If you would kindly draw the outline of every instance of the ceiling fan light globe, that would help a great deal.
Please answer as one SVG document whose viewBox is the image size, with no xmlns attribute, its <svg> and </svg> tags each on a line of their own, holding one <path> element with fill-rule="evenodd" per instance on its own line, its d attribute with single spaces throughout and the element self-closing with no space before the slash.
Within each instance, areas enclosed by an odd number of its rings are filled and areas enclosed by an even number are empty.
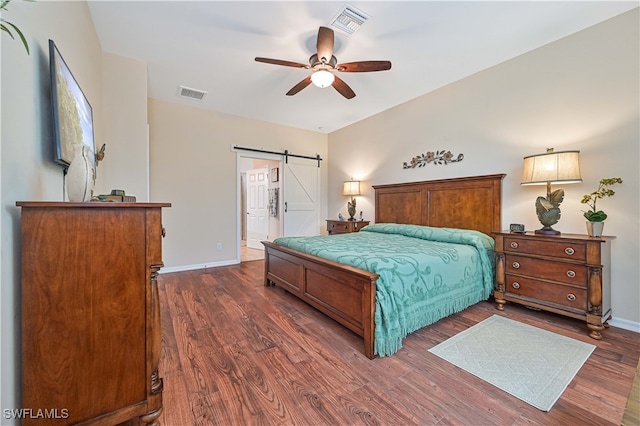
<svg viewBox="0 0 640 426">
<path fill-rule="evenodd" d="M 335 76 L 331 72 L 324 70 L 318 70 L 311 75 L 311 79 L 314 85 L 321 88 L 324 88 L 332 85 L 334 81 Z"/>
</svg>

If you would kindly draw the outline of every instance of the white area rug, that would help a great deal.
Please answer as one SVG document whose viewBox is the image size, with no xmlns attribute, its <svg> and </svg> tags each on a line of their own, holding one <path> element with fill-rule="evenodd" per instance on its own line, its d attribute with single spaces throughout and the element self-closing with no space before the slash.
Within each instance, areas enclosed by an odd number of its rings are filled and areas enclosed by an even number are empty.
<svg viewBox="0 0 640 426">
<path fill-rule="evenodd" d="M 499 316 L 494 315 L 489 318 L 433 347 L 428 351 L 465 370 L 543 411 L 549 411 L 596 347 L 589 344 Z"/>
</svg>

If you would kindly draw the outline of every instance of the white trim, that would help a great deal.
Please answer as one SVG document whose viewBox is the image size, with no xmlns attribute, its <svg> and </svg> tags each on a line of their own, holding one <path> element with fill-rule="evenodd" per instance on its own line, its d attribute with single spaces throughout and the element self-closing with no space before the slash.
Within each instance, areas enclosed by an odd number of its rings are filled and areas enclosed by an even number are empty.
<svg viewBox="0 0 640 426">
<path fill-rule="evenodd" d="M 175 267 L 168 267 L 160 269 L 159 274 L 187 271 L 192 270 L 203 269 L 234 265 L 238 264 L 241 262 L 237 259 L 215 262 L 199 264 L 179 266 Z"/>
<path fill-rule="evenodd" d="M 146 136 L 146 201 L 151 201 L 150 194 L 151 194 L 150 187 L 150 134 L 149 125 L 147 122 L 146 131 L 147 129 Z"/>
<path fill-rule="evenodd" d="M 640 323 L 635 322 L 623 319 L 620 319 L 612 318 L 609 322 L 610 325 L 616 327 L 631 331 L 638 333 L 640 333 Z"/>
</svg>

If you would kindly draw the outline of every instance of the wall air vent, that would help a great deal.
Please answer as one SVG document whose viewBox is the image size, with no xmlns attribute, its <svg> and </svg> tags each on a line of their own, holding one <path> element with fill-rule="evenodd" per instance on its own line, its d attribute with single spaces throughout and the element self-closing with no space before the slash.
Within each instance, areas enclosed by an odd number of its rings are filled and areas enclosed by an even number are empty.
<svg viewBox="0 0 640 426">
<path fill-rule="evenodd" d="M 201 100 L 205 97 L 208 92 L 183 86 L 179 86 L 179 96 L 180 96 L 192 99 Z"/>
<path fill-rule="evenodd" d="M 351 35 L 359 29 L 366 20 L 371 16 L 367 14 L 347 3 L 342 10 L 337 14 L 335 18 L 331 21 L 330 26 Z"/>
</svg>

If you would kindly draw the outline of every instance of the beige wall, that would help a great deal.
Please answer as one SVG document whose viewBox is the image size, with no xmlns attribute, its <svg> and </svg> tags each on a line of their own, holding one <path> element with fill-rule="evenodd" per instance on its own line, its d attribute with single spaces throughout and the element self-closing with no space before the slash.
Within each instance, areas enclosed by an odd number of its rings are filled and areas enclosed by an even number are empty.
<svg viewBox="0 0 640 426">
<path fill-rule="evenodd" d="M 137 201 L 149 201 L 149 184 L 147 106 L 147 67 L 145 63 L 103 52 L 103 68 L 102 72 L 103 90 L 104 122 L 109 124 L 104 127 L 102 140 L 96 140 L 96 149 L 100 149 L 102 143 L 106 143 L 105 159 L 98 164 L 95 194 L 107 194 L 113 189 L 121 189 L 137 197 Z"/>
<path fill-rule="evenodd" d="M 201 267 L 238 263 L 239 229 L 239 169 L 237 165 L 237 153 L 230 148 L 234 145 L 281 152 L 285 150 L 302 155 L 319 155 L 326 160 L 322 162 L 321 187 L 326 188 L 327 172 L 327 135 L 213 112 L 187 106 L 150 99 L 149 104 L 151 201 L 170 201 L 173 206 L 164 213 L 163 220 L 167 233 L 163 247 L 164 272 Z M 326 215 L 326 192 L 322 195 L 321 216 Z M 215 250 L 218 243 L 222 243 L 222 250 Z"/>
<path fill-rule="evenodd" d="M 19 408 L 20 334 L 20 211 L 14 204 L 19 200 L 37 200 L 62 201 L 63 191 L 62 168 L 53 163 L 53 148 L 51 122 L 48 39 L 53 39 L 93 108 L 96 141 L 102 140 L 102 86 L 101 76 L 102 56 L 100 47 L 86 3 L 82 2 L 12 2 L 7 13 L 2 14 L 3 18 L 18 25 L 28 39 L 31 51 L 28 56 L 19 42 L 13 42 L 2 33 L 1 118 L 1 190 L 2 206 L 0 217 L 2 237 L 1 258 L 2 283 L 0 300 L 1 324 L 0 366 L 1 370 L 0 408 Z M 10 420 L 2 418 L 2 424 L 11 424 Z"/>
<path fill-rule="evenodd" d="M 352 177 L 363 180 L 363 196 L 358 198 L 358 210 L 364 210 L 365 219 L 374 219 L 372 185 L 484 174 L 506 173 L 503 189 L 503 229 L 511 223 L 524 223 L 529 230 L 542 227 L 535 216 L 534 198 L 545 193 L 544 186 L 523 187 L 519 186 L 524 156 L 545 152 L 545 148 L 580 150 L 583 183 L 563 186 L 565 198 L 561 206 L 562 219 L 554 228 L 566 233 L 585 233 L 584 205 L 579 202 L 583 194 L 594 191 L 602 177 L 623 177 L 624 183 L 615 188 L 616 195 L 597 204 L 611 216 L 605 223 L 605 234 L 618 236 L 612 245 L 612 299 L 615 324 L 637 330 L 640 324 L 639 223 L 639 75 L 638 8 L 630 12 L 457 82 L 331 134 L 329 138 L 329 156 L 328 215 L 346 214 L 346 198 L 341 195 L 342 181 Z M 401 166 L 419 153 L 445 149 L 465 156 L 463 162 L 404 170 Z"/>
</svg>

